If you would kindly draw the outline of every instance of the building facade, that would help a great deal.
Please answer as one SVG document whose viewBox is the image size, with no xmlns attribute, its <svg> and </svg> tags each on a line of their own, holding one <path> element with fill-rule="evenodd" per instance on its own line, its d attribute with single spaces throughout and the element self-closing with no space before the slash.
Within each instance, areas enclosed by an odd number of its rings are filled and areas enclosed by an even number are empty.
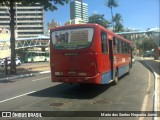
<svg viewBox="0 0 160 120">
<path fill-rule="evenodd" d="M 25 6 L 19 3 L 16 3 L 14 8 L 15 10 L 15 37 L 18 38 L 34 37 L 42 35 L 44 35 L 45 31 L 45 22 L 43 6 L 42 6 L 39 4 L 38 3 L 33 6 Z M 0 28 L 10 29 L 9 22 L 10 24 L 10 17 L 9 8 L 5 6 L 1 6 L 0 9 Z"/>
<path fill-rule="evenodd" d="M 74 0 L 70 2 L 70 19 L 72 20 L 77 18 L 81 18 L 85 23 L 88 23 L 88 4 L 82 2 L 82 0 Z"/>
<path fill-rule="evenodd" d="M 76 24 L 85 24 L 85 22 L 80 18 L 77 18 L 70 20 L 65 23 L 65 25 Z"/>
</svg>

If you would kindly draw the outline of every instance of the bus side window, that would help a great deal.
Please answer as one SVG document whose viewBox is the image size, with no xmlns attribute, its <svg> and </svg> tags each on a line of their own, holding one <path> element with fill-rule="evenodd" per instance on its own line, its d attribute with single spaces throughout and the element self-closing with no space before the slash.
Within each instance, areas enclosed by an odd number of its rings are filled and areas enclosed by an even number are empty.
<svg viewBox="0 0 160 120">
<path fill-rule="evenodd" d="M 125 53 L 125 44 L 122 40 L 121 42 L 122 46 L 122 53 Z"/>
<path fill-rule="evenodd" d="M 126 53 L 126 44 L 127 43 L 123 42 L 124 46 L 124 53 Z"/>
<path fill-rule="evenodd" d="M 128 53 L 128 44 L 127 42 L 125 46 L 126 46 L 125 49 L 126 47 L 125 52 L 126 53 Z"/>
<path fill-rule="evenodd" d="M 128 44 L 128 53 L 132 53 L 131 52 L 132 47 Z"/>
<path fill-rule="evenodd" d="M 129 44 L 127 42 L 126 47 L 126 53 L 129 53 Z"/>
<path fill-rule="evenodd" d="M 113 38 L 114 49 L 114 53 L 118 53 L 118 39 L 114 37 Z"/>
<path fill-rule="evenodd" d="M 102 53 L 108 53 L 108 49 L 107 40 L 107 34 L 105 32 L 101 32 L 101 41 Z"/>
<path fill-rule="evenodd" d="M 122 53 L 122 46 L 121 41 L 122 40 L 118 39 L 118 46 L 117 44 L 118 48 L 118 53 Z"/>
</svg>

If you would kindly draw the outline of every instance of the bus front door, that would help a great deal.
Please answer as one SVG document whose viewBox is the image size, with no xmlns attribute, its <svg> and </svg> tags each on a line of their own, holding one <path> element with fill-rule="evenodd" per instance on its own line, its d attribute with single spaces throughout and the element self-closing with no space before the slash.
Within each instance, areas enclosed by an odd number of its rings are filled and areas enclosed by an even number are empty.
<svg viewBox="0 0 160 120">
<path fill-rule="evenodd" d="M 113 44 L 112 40 L 109 40 L 109 55 L 111 70 L 111 77 L 113 81 L 113 83 L 115 86 L 118 82 L 118 70 L 116 68 L 115 62 L 114 62 L 116 58 L 115 57 L 113 53 Z"/>
</svg>

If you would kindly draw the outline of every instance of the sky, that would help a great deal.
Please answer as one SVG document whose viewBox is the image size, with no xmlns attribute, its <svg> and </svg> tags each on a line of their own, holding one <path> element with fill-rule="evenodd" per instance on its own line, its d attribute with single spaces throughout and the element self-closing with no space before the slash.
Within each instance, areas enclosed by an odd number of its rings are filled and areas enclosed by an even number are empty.
<svg viewBox="0 0 160 120">
<path fill-rule="evenodd" d="M 160 26 L 159 20 L 160 22 L 160 0 L 117 0 L 119 6 L 115 8 L 113 8 L 113 14 L 119 13 L 120 14 L 121 14 L 123 20 L 123 24 L 125 28 L 130 28 L 134 29 L 145 30 L 149 28 L 153 28 L 158 27 Z M 45 18 L 46 23 L 51 22 L 53 18 L 56 22 L 62 23 L 60 24 L 62 25 L 69 20 L 70 20 L 70 5 L 69 3 L 62 6 L 58 5 L 58 10 L 51 12 L 52 11 L 47 11 L 45 14 L 46 20 Z M 83 2 L 88 4 L 88 12 L 89 16 L 90 16 L 96 13 L 97 14 L 103 14 L 106 20 L 111 20 L 111 13 L 110 9 L 105 6 L 105 2 L 108 0 L 83 0 Z"/>
</svg>

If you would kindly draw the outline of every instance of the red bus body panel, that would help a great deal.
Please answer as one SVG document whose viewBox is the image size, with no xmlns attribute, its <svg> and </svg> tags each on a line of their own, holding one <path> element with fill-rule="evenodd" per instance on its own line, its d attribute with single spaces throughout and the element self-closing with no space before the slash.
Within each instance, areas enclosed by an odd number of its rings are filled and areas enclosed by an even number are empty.
<svg viewBox="0 0 160 120">
<path fill-rule="evenodd" d="M 104 84 L 109 83 L 109 81 L 113 79 L 113 72 L 115 69 L 119 69 L 119 76 L 123 75 L 126 68 L 128 68 L 128 67 L 131 62 L 131 55 L 129 54 L 113 54 L 114 59 L 113 64 L 113 70 L 111 67 L 111 61 L 109 53 L 107 54 L 102 54 L 101 45 L 101 32 L 102 30 L 106 32 L 109 37 L 109 40 L 113 41 L 113 36 L 117 36 L 119 37 L 130 44 L 130 42 L 108 30 L 99 25 L 95 24 L 81 24 L 79 25 L 71 25 L 62 27 L 58 27 L 53 29 L 51 29 L 50 33 L 60 29 L 74 28 L 85 27 L 93 28 L 94 30 L 93 38 L 91 46 L 87 48 L 75 50 L 58 50 L 53 47 L 52 38 L 52 36 L 50 40 L 50 60 L 51 72 L 52 82 L 57 82 L 78 83 L 89 83 Z"/>
</svg>

